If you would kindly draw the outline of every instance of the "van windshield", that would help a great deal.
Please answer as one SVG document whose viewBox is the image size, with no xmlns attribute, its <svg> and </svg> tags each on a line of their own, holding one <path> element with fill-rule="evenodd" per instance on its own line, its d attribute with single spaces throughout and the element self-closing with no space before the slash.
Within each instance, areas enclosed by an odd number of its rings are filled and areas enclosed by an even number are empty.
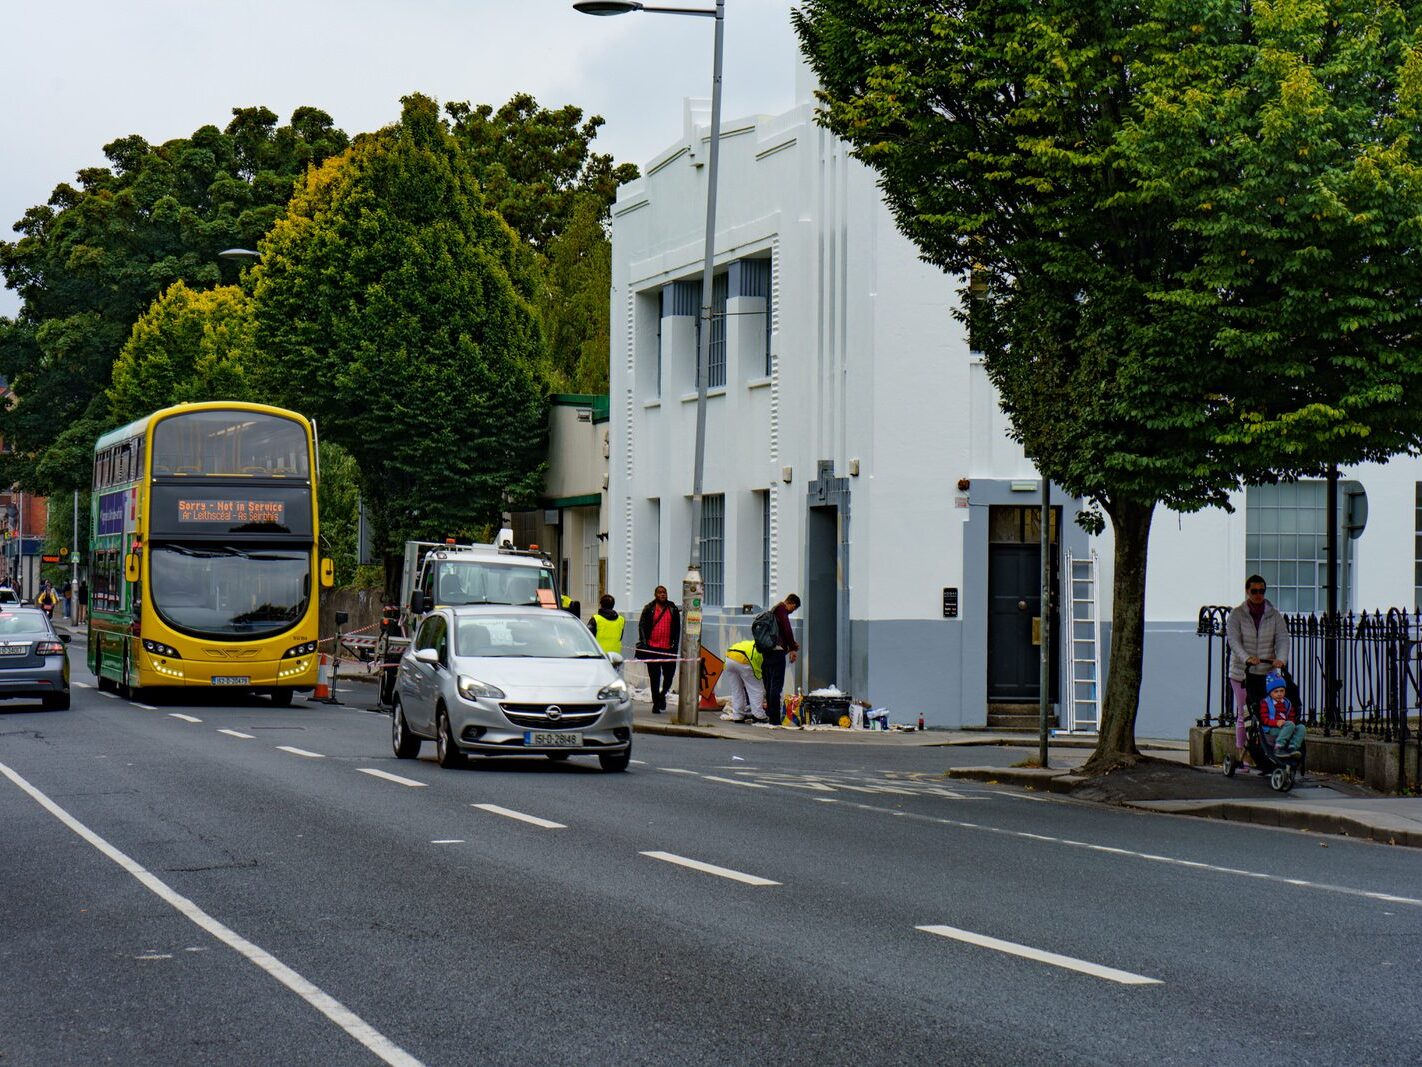
<svg viewBox="0 0 1422 1067">
<path fill-rule="evenodd" d="M 547 590 L 546 598 L 554 588 L 553 574 L 550 568 L 515 564 L 503 561 L 444 560 L 437 562 L 434 587 L 436 603 L 441 606 L 453 606 L 473 604 L 494 604 L 539 606 L 543 601 L 538 594 L 540 589 Z"/>
</svg>

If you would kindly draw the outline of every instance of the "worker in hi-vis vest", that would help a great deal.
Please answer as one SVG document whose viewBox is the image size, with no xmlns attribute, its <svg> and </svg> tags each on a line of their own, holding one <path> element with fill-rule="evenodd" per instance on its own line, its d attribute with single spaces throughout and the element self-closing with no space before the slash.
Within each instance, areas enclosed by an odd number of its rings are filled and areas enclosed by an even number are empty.
<svg viewBox="0 0 1422 1067">
<path fill-rule="evenodd" d="M 721 715 L 722 719 L 733 722 L 767 722 L 768 718 L 764 709 L 765 695 L 762 676 L 763 655 L 751 638 L 734 644 L 728 649 L 717 689 L 725 690 L 730 702 L 728 710 Z"/>
<path fill-rule="evenodd" d="M 589 628 L 596 638 L 600 646 L 608 653 L 621 653 L 626 619 L 614 609 L 615 599 L 611 594 L 603 594 L 600 599 L 599 611 L 590 619 Z"/>
</svg>

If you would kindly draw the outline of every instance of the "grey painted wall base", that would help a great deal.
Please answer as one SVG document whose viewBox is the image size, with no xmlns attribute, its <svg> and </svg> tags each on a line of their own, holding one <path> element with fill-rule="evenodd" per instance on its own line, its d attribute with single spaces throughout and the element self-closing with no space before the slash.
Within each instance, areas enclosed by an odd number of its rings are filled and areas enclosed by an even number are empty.
<svg viewBox="0 0 1422 1067">
<path fill-rule="evenodd" d="M 1145 628 L 1145 644 L 1142 668 L 1142 684 L 1136 724 L 1136 737 L 1185 740 L 1190 728 L 1202 714 L 1205 686 L 1205 642 L 1195 634 L 1196 621 L 1147 621 Z M 1102 621 L 1101 628 L 1103 695 L 1108 674 L 1111 645 L 1111 623 Z"/>
</svg>

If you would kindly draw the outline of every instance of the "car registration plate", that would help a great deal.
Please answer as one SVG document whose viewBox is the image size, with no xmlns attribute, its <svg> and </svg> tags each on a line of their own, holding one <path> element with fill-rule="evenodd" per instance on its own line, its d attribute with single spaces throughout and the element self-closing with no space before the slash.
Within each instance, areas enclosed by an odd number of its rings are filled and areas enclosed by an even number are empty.
<svg viewBox="0 0 1422 1067">
<path fill-rule="evenodd" d="M 583 746 L 582 734 L 574 732 L 557 732 L 525 731 L 525 745 L 532 747 L 541 747 L 578 748 Z"/>
<path fill-rule="evenodd" d="M 250 676 L 213 676 L 211 680 L 213 685 L 246 685 L 250 683 Z"/>
<path fill-rule="evenodd" d="M 27 642 L 23 643 L 6 643 L 0 644 L 0 655 L 9 656 L 23 655 L 29 652 L 30 644 Z"/>
</svg>

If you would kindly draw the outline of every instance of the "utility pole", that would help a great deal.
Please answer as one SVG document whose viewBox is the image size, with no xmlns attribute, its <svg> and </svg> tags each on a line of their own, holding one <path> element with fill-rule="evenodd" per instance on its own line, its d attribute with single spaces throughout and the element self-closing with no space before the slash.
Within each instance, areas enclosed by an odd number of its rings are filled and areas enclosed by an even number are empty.
<svg viewBox="0 0 1422 1067">
<path fill-rule="evenodd" d="M 1040 620 L 1039 629 L 1040 644 L 1039 705 L 1039 765 L 1044 769 L 1049 766 L 1048 744 L 1050 696 L 1051 634 L 1051 593 L 1050 480 L 1044 475 L 1041 481 L 1040 550 L 1041 558 Z"/>
</svg>

